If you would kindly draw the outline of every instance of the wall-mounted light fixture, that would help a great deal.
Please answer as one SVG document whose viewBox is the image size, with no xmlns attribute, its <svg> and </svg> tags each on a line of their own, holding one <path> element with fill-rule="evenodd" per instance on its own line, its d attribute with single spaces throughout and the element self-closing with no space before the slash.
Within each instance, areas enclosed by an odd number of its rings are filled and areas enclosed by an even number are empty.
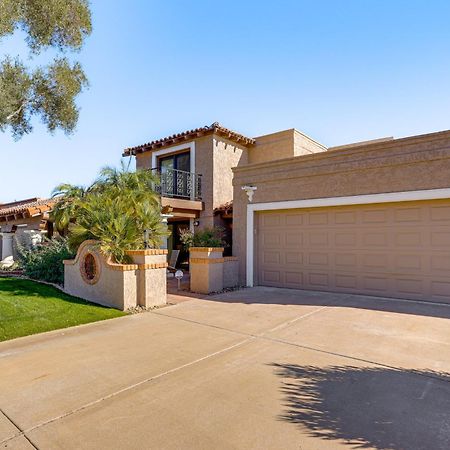
<svg viewBox="0 0 450 450">
<path fill-rule="evenodd" d="M 194 220 L 193 222 L 193 226 L 198 227 L 200 224 L 199 220 Z"/>
<path fill-rule="evenodd" d="M 243 189 L 246 193 L 248 197 L 249 202 L 252 202 L 254 192 L 258 189 L 257 188 L 256 186 L 252 186 L 244 185 L 246 186 L 242 186 L 242 191 Z"/>
</svg>

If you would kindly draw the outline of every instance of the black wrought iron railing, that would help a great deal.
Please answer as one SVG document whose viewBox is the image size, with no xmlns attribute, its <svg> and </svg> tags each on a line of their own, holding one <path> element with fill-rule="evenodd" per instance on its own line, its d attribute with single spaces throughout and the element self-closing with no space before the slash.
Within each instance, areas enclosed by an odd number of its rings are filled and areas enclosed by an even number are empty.
<svg viewBox="0 0 450 450">
<path fill-rule="evenodd" d="M 158 174 L 161 183 L 155 188 L 162 196 L 178 198 L 183 198 L 193 200 L 201 200 L 201 175 L 195 173 L 172 169 L 165 169 L 161 171 L 158 169 L 152 169 L 153 172 Z"/>
</svg>

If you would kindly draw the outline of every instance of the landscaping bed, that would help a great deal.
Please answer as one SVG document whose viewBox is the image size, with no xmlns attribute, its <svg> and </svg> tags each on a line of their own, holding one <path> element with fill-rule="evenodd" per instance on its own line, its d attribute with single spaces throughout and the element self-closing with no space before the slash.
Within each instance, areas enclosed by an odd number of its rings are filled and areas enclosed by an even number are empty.
<svg viewBox="0 0 450 450">
<path fill-rule="evenodd" d="M 14 338 L 73 326 L 122 316 L 127 313 L 113 309 L 100 306 L 66 294 L 53 287 L 28 280 L 16 278 L 6 278 L 0 277 L 0 342 Z"/>
</svg>

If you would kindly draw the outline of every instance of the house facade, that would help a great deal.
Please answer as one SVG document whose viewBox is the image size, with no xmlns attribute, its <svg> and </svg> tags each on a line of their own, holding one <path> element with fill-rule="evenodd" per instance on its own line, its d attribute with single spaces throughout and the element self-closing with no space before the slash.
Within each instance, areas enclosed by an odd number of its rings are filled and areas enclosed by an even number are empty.
<svg viewBox="0 0 450 450">
<path fill-rule="evenodd" d="M 297 130 L 292 129 L 253 138 L 243 136 L 218 125 L 207 126 L 126 150 L 124 155 L 136 155 L 138 168 L 158 169 L 162 174 L 182 168 L 194 178 L 200 177 L 201 195 L 186 198 L 168 193 L 162 182 L 162 202 L 170 215 L 169 224 L 183 223 L 186 227 L 222 225 L 228 221 L 232 234 L 232 253 L 238 258 L 240 284 L 342 292 L 443 302 L 450 302 L 450 131 L 398 139 L 386 138 L 331 148 L 327 148 Z M 185 156 L 176 156 L 190 153 L 189 165 Z M 178 178 L 168 180 L 173 184 Z"/>
<path fill-rule="evenodd" d="M 255 138 L 250 138 L 221 126 L 217 122 L 211 125 L 187 131 L 124 150 L 123 156 L 136 156 L 136 169 L 152 169 L 161 176 L 161 199 L 164 213 L 166 213 L 171 234 L 168 243 L 169 250 L 182 248 L 179 235 L 185 228 L 194 231 L 196 227 L 204 227 L 221 226 L 225 228 L 229 241 L 228 252 L 231 252 L 232 232 L 233 168 L 253 163 L 318 151 L 326 151 L 324 147 L 294 129 Z M 249 150 L 255 149 L 256 153 Z"/>
<path fill-rule="evenodd" d="M 43 235 L 51 237 L 53 233 L 53 224 L 49 219 L 49 215 L 54 205 L 54 201 L 50 199 L 31 198 L 24 200 L 0 204 L 0 262 L 8 258 L 16 256 L 16 243 L 29 244 L 41 240 Z"/>
<path fill-rule="evenodd" d="M 342 292 L 450 303 L 450 131 L 398 139 L 387 139 L 333 148 L 323 153 L 254 164 L 234 168 L 234 251 L 239 260 L 240 281 L 249 286 L 260 285 L 290 288 Z M 242 187 L 251 185 L 254 189 L 251 203 Z"/>
</svg>

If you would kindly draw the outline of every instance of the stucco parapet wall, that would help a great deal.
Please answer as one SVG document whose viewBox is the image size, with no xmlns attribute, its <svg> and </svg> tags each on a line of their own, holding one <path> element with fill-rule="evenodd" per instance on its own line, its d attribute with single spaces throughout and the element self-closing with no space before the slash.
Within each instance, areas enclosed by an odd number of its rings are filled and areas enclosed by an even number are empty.
<svg viewBox="0 0 450 450">
<path fill-rule="evenodd" d="M 153 263 L 139 264 L 138 267 L 139 270 L 158 269 L 163 269 L 168 267 L 168 263 L 167 262 L 165 263 Z"/>
<path fill-rule="evenodd" d="M 223 252 L 224 250 L 224 248 L 214 247 L 193 247 L 189 248 L 190 253 L 191 252 Z"/>
<path fill-rule="evenodd" d="M 156 263 L 134 264 L 120 264 L 112 262 L 111 258 L 107 258 L 105 263 L 109 269 L 113 270 L 126 272 L 124 271 L 128 271 L 154 269 L 167 268 L 168 265 L 167 262 L 163 263 Z M 146 249 L 144 250 L 130 250 L 126 252 L 129 255 L 156 256 L 157 255 L 167 255 L 169 250 L 163 249 Z M 63 265 L 74 265 L 78 263 L 79 256 L 84 248 L 88 246 L 97 246 L 99 242 L 92 240 L 87 240 L 82 243 L 78 251 L 75 259 L 71 260 L 63 260 Z"/>
<path fill-rule="evenodd" d="M 238 261 L 238 257 L 236 256 L 227 256 L 229 257 L 224 257 L 224 262 Z"/>
<path fill-rule="evenodd" d="M 329 173 L 347 172 L 373 168 L 390 167 L 398 165 L 410 164 L 450 158 L 450 131 L 444 131 L 435 133 L 367 144 L 355 147 L 333 150 L 312 154 L 292 157 L 279 160 L 246 165 L 233 168 L 235 175 L 233 184 L 238 185 L 240 174 L 245 175 L 247 182 L 263 181 L 267 179 L 273 179 L 275 174 L 282 173 L 284 180 L 301 176 L 322 175 Z M 252 176 L 255 178 L 250 180 L 248 176 Z"/>
<path fill-rule="evenodd" d="M 206 258 L 190 258 L 190 263 L 195 264 L 211 264 L 224 263 L 226 259 L 222 258 L 214 258 L 210 259 Z"/>
<path fill-rule="evenodd" d="M 119 264 L 111 262 L 108 258 L 105 262 L 108 268 L 112 270 L 123 271 L 131 271 L 136 270 L 140 267 L 136 264 Z M 63 260 L 63 264 L 66 265 L 73 265 L 77 264 L 78 259 L 74 259 L 72 260 Z"/>
<path fill-rule="evenodd" d="M 144 249 L 142 250 L 130 250 L 126 251 L 126 254 L 131 255 L 140 255 L 144 256 L 157 255 L 167 255 L 169 250 L 165 249 Z"/>
</svg>

